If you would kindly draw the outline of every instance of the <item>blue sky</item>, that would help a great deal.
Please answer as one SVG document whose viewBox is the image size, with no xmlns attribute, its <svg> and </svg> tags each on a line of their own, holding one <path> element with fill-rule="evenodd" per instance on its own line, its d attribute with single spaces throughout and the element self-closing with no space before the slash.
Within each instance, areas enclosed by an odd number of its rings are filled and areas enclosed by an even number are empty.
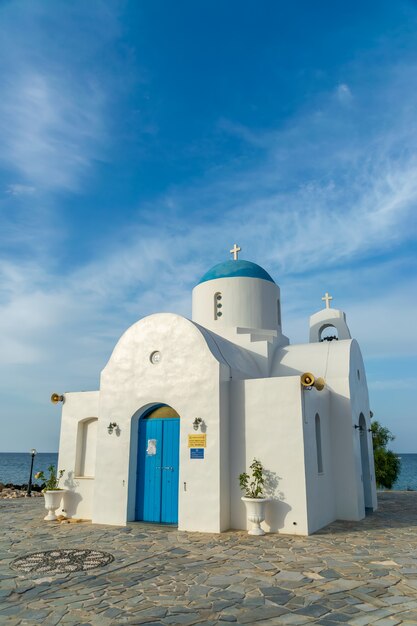
<svg viewBox="0 0 417 626">
<path fill-rule="evenodd" d="M 417 419 L 415 397 L 417 382 L 417 252 L 417 7 L 414 2 L 368 1 L 354 3 L 251 1 L 79 1 L 4 0 L 0 2 L 0 392 L 0 451 L 58 450 L 60 409 L 49 404 L 51 391 L 98 389 L 99 375 L 121 333 L 138 318 L 161 310 L 191 316 L 191 288 L 209 267 L 230 257 L 228 251 L 236 241 L 243 249 L 242 257 L 263 265 L 281 287 L 284 331 L 294 344 L 308 340 L 308 317 L 322 306 L 321 297 L 326 290 L 334 296 L 333 305 L 344 310 L 353 335 L 359 340 L 365 360 L 373 412 L 396 436 L 394 450 L 417 453 Z"/>
</svg>

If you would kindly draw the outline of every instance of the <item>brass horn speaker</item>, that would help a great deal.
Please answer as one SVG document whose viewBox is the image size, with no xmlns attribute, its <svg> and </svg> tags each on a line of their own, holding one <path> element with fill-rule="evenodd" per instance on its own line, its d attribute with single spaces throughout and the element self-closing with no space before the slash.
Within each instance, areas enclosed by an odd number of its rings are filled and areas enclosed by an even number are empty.
<svg viewBox="0 0 417 626">
<path fill-rule="evenodd" d="M 50 399 L 53 404 L 56 404 L 64 401 L 64 396 L 56 393 L 53 393 Z"/>
<path fill-rule="evenodd" d="M 304 387 L 310 387 L 314 386 L 315 378 L 313 374 L 309 372 L 305 372 L 301 377 L 301 385 Z"/>
<path fill-rule="evenodd" d="M 319 391 L 323 390 L 326 384 L 324 378 L 320 377 L 317 377 L 314 383 L 314 387 Z"/>
</svg>

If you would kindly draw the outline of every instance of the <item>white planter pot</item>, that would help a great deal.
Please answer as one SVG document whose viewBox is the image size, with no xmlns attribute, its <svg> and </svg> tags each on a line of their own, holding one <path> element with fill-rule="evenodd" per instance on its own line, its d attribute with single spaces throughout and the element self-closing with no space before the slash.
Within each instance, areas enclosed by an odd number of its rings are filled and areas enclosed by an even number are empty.
<svg viewBox="0 0 417 626">
<path fill-rule="evenodd" d="M 55 512 L 60 506 L 61 500 L 64 494 L 64 490 L 50 490 L 44 492 L 45 507 L 48 511 L 48 514 L 44 518 L 44 520 L 51 521 L 56 520 Z"/>
<path fill-rule="evenodd" d="M 247 516 L 248 520 L 254 524 L 254 527 L 248 531 L 248 534 L 253 535 L 264 535 L 265 531 L 260 527 L 260 523 L 265 520 L 265 504 L 270 501 L 268 498 L 254 498 L 242 497 L 241 500 L 245 503 L 246 507 Z"/>
</svg>

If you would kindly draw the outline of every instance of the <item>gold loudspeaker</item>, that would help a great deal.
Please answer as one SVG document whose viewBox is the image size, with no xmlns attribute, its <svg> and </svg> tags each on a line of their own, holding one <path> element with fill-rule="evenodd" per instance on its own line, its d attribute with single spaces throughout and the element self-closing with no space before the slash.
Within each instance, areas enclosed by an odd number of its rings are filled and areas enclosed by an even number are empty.
<svg viewBox="0 0 417 626">
<path fill-rule="evenodd" d="M 50 399 L 53 404 L 57 404 L 59 402 L 63 402 L 64 400 L 64 396 L 56 393 L 53 393 Z"/>
<path fill-rule="evenodd" d="M 305 372 L 301 377 L 301 383 L 303 387 L 311 387 L 314 385 L 315 379 L 314 375 L 308 372 Z"/>
<path fill-rule="evenodd" d="M 308 388 L 315 387 L 319 391 L 323 390 L 325 386 L 325 381 L 323 378 L 319 377 L 316 379 L 312 373 L 306 371 L 300 378 L 302 387 Z"/>
</svg>

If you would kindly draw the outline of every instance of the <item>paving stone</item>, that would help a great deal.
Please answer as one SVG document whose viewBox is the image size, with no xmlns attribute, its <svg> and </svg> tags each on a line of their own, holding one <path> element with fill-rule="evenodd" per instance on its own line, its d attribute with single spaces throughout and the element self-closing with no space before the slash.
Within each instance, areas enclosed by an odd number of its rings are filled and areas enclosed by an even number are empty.
<svg viewBox="0 0 417 626">
<path fill-rule="evenodd" d="M 340 574 L 336 571 L 332 569 L 324 569 L 326 570 L 322 570 L 319 572 L 320 576 L 328 579 L 332 579 L 336 578 L 336 579 L 340 578 Z"/>
<path fill-rule="evenodd" d="M 295 611 L 294 612 L 295 614 L 299 614 L 314 617 L 320 617 L 325 614 L 329 612 L 329 608 L 319 604 L 311 604 L 313 605 L 306 606 Z"/>
<path fill-rule="evenodd" d="M 186 615 L 183 614 L 168 616 L 164 622 L 168 624 L 178 624 L 186 626 L 193 624 L 199 621 L 199 615 L 196 613 L 190 613 Z"/>
<path fill-rule="evenodd" d="M 245 611 L 238 614 L 238 622 L 241 624 L 250 624 L 254 623 L 273 617 L 284 615 L 287 611 L 285 609 L 277 607 L 266 607 L 261 611 L 255 610 L 249 611 Z"/>
<path fill-rule="evenodd" d="M 342 613 L 331 613 L 332 614 L 328 618 L 332 620 L 339 623 L 347 623 L 351 619 L 351 615 L 349 615 Z"/>
</svg>

